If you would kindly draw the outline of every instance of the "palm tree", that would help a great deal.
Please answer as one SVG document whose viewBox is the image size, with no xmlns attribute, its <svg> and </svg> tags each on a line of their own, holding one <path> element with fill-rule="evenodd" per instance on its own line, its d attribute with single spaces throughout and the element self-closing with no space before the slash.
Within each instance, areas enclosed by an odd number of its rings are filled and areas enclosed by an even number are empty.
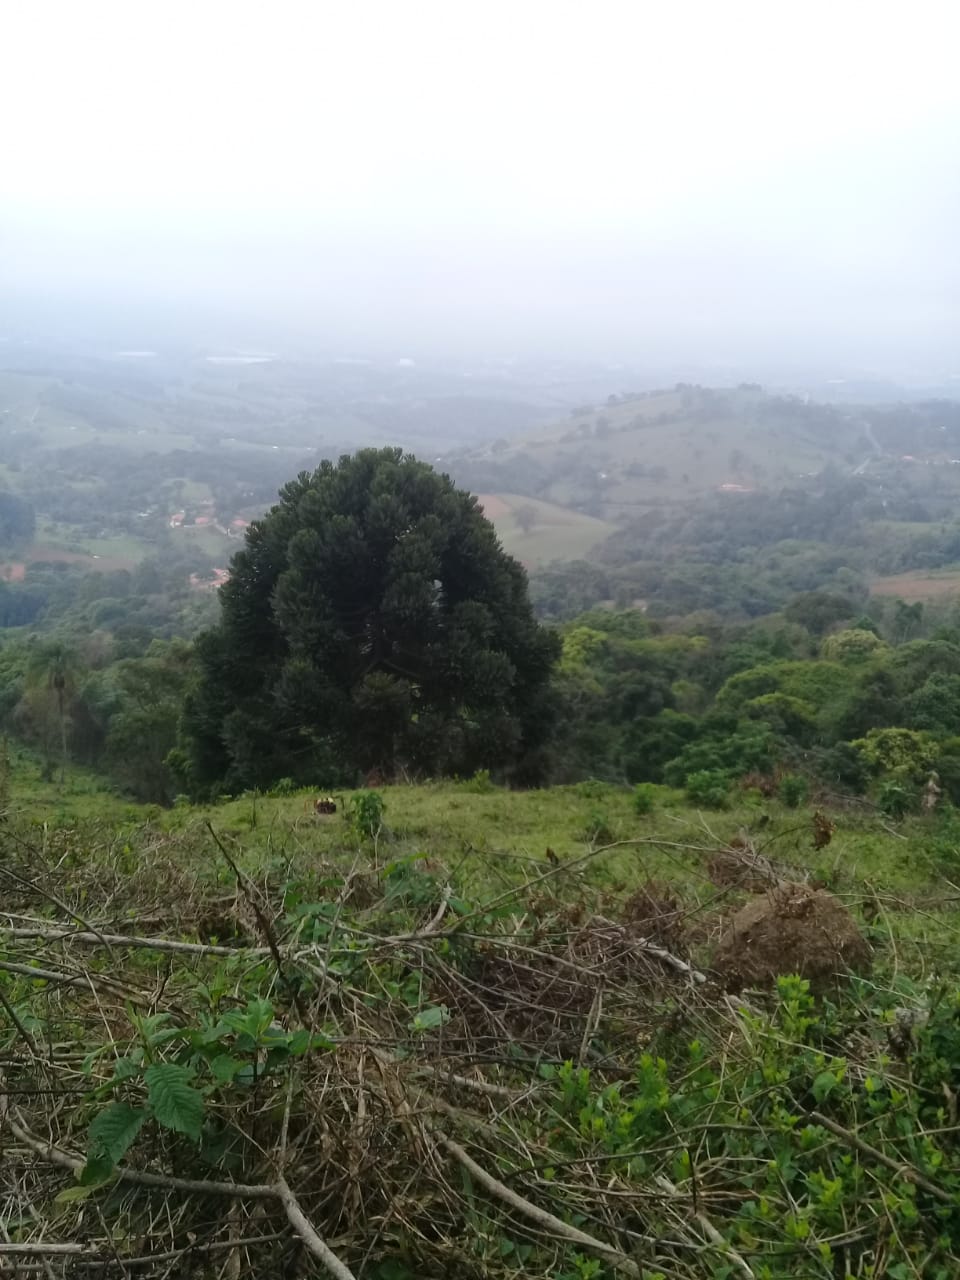
<svg viewBox="0 0 960 1280">
<path fill-rule="evenodd" d="M 56 640 L 38 645 L 32 652 L 27 669 L 27 685 L 29 690 L 46 693 L 55 703 L 60 735 L 60 785 L 64 785 L 66 764 L 68 757 L 68 706 L 76 686 L 77 667 L 74 654 L 64 643 Z"/>
</svg>

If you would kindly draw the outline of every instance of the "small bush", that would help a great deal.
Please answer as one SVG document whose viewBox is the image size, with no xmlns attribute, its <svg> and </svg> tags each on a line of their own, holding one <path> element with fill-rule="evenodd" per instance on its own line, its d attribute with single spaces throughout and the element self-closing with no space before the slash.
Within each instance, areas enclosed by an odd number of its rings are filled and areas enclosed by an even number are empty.
<svg viewBox="0 0 960 1280">
<path fill-rule="evenodd" d="M 381 795 L 375 791 L 365 791 L 351 797 L 351 821 L 355 834 L 361 839 L 375 839 L 381 831 L 385 804 Z"/>
<path fill-rule="evenodd" d="M 272 796 L 281 797 L 289 796 L 295 793 L 297 789 L 297 785 L 293 779 L 289 777 L 285 777 L 278 780 L 272 788 L 270 793 Z"/>
<path fill-rule="evenodd" d="M 886 781 L 880 785 L 877 794 L 877 802 L 880 809 L 888 816 L 896 820 L 902 819 L 915 807 L 916 797 L 905 787 L 896 781 Z"/>
<path fill-rule="evenodd" d="M 781 801 L 787 808 L 796 809 L 805 802 L 808 792 L 808 785 L 806 779 L 798 775 L 785 775 L 780 781 L 778 792 Z"/>
<path fill-rule="evenodd" d="M 476 771 L 471 778 L 460 781 L 459 789 L 465 792 L 479 794 L 486 794 L 495 790 L 495 785 L 491 779 L 489 770 L 482 769 Z"/>
<path fill-rule="evenodd" d="M 616 837 L 608 816 L 606 812 L 598 807 L 594 807 L 589 812 L 585 826 L 582 833 L 585 839 L 595 844 L 604 844 L 612 842 Z"/>
<path fill-rule="evenodd" d="M 686 781 L 686 797 L 693 804 L 708 809 L 724 809 L 728 807 L 730 785 L 728 775 L 721 770 L 701 770 L 688 775 Z"/>
<path fill-rule="evenodd" d="M 613 789 L 609 783 L 596 779 L 587 779 L 575 785 L 576 794 L 584 798 L 598 800 L 609 794 Z"/>
<path fill-rule="evenodd" d="M 634 787 L 632 800 L 634 812 L 638 815 L 645 816 L 653 812 L 656 806 L 656 787 L 650 783 L 639 783 Z"/>
</svg>

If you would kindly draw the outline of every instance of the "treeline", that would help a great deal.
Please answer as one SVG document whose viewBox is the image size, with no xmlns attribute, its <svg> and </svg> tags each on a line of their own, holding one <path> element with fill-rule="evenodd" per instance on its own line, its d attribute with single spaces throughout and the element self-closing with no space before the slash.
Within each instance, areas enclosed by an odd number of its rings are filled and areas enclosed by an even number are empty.
<svg viewBox="0 0 960 1280">
<path fill-rule="evenodd" d="M 693 616 L 665 624 L 636 611 L 590 611 L 559 629 L 562 647 L 545 713 L 553 728 L 539 758 L 540 782 L 568 782 L 591 777 L 618 783 L 659 783 L 686 790 L 692 803 L 723 807 L 736 787 L 749 786 L 768 793 L 784 788 L 794 797 L 821 789 L 867 795 L 895 816 L 917 807 L 933 770 L 947 798 L 960 805 L 960 609 L 934 611 L 892 600 L 873 601 L 865 614 L 847 597 L 817 592 L 797 596 L 783 611 L 754 623 L 731 625 L 714 616 Z M 54 779 L 65 763 L 82 763 L 104 772 L 119 789 L 141 800 L 169 804 L 184 787 L 182 715 L 199 670 L 196 648 L 184 640 L 126 636 L 101 628 L 82 638 L 79 632 L 8 638 L 0 650 L 0 731 L 28 744 L 39 754 L 46 777 Z"/>
<path fill-rule="evenodd" d="M 797 593 L 824 589 L 864 603 L 872 577 L 914 570 L 932 570 L 960 562 L 960 522 L 957 518 L 956 477 L 953 467 L 949 477 L 922 469 L 924 477 L 898 477 L 896 485 L 877 477 L 846 476 L 834 469 L 775 493 L 714 494 L 670 511 L 651 511 L 624 523 L 598 550 L 596 563 L 557 563 L 533 573 L 530 592 L 541 615 L 561 622 L 603 602 L 625 607 L 638 599 L 652 616 L 664 618 L 706 609 L 731 618 L 757 617 L 780 610 Z"/>
<path fill-rule="evenodd" d="M 917 807 L 931 776 L 952 802 L 960 802 L 960 610 L 938 620 L 926 618 L 923 606 L 885 600 L 869 614 L 855 615 L 850 600 L 822 592 L 798 596 L 783 612 L 754 625 L 734 627 L 694 618 L 668 629 L 638 613 L 593 612 L 566 626 L 557 683 L 568 733 L 556 774 L 568 780 L 589 774 L 613 781 L 662 783 L 685 789 L 691 802 L 723 808 L 734 786 L 753 786 L 768 793 L 783 785 L 795 798 L 816 787 L 868 795 L 895 816 Z"/>
</svg>

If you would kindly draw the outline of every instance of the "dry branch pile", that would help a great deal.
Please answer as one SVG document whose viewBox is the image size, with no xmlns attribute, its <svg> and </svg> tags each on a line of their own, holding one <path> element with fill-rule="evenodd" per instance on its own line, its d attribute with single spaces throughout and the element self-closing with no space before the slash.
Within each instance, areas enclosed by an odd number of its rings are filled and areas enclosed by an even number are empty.
<svg viewBox="0 0 960 1280">
<path fill-rule="evenodd" d="M 4 894 L 0 922 L 0 1275 L 237 1277 L 326 1275 L 391 1280 L 419 1277 L 614 1276 L 760 1274 L 749 1251 L 766 1256 L 781 1233 L 758 1225 L 749 1249 L 735 1224 L 750 1193 L 724 1136 L 735 1114 L 762 1161 L 770 1161 L 769 1085 L 749 1081 L 766 1031 L 729 1001 L 685 953 L 682 905 L 652 886 L 616 911 L 600 910 L 564 868 L 555 868 L 484 903 L 459 900 L 443 869 L 409 860 L 386 869 L 356 855 L 349 870 L 285 865 L 249 878 L 239 853 L 209 833 L 204 876 L 162 842 L 132 868 L 120 850 L 93 859 L 21 841 L 0 865 Z M 775 1276 L 800 1275 L 822 1241 L 797 1235 Z M 709 1073 L 696 1045 L 718 1045 Z M 679 1086 L 669 1084 L 672 1050 L 680 1056 Z M 909 1185 L 922 1189 L 924 1174 L 913 1168 Z M 778 1212 L 787 1212 L 793 1193 L 782 1192 Z M 877 1250 L 869 1229 L 860 1250 Z"/>
</svg>

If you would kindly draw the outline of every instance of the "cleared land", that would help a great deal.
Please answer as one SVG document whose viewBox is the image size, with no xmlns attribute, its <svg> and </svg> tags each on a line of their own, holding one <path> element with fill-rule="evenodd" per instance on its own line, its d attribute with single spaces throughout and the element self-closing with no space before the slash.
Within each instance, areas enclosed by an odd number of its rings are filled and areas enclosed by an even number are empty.
<svg viewBox="0 0 960 1280">
<path fill-rule="evenodd" d="M 929 600 L 939 600 L 953 596 L 960 597 L 960 568 L 946 568 L 924 572 L 910 572 L 878 578 L 871 583 L 870 589 L 872 594 L 876 595 L 896 597 L 910 603 Z"/>
<path fill-rule="evenodd" d="M 554 560 L 574 560 L 584 558 L 614 531 L 614 524 L 550 503 L 511 493 L 479 495 L 479 499 L 488 518 L 493 521 L 504 548 L 528 567 L 544 564 Z"/>
<path fill-rule="evenodd" d="M 98 1274 L 170 1274 L 243 1276 L 316 1273 L 374 1280 L 515 1280 L 519 1276 L 702 1280 L 739 1276 L 792 1280 L 875 1274 L 958 1275 L 956 1127 L 947 1117 L 941 1080 L 953 1079 L 959 914 L 942 884 L 956 879 L 956 840 L 947 815 L 892 828 L 868 813 L 839 811 L 831 845 L 816 851 L 814 814 L 767 805 L 762 853 L 744 840 L 760 814 L 747 804 L 706 821 L 661 788 L 653 815 L 637 815 L 628 791 L 593 783 L 538 792 L 503 793 L 480 778 L 468 783 L 385 789 L 338 797 L 339 813 L 316 819 L 308 795 L 247 797 L 208 809 L 127 807 L 73 774 L 64 793 L 29 780 L 36 770 L 15 759 L 1 965 L 5 996 L 4 1153 L 0 1174 L 11 1252 L 59 1268 L 57 1249 Z M 797 978 L 755 982 L 743 994 L 730 980 L 757 949 L 736 923 L 748 916 L 781 967 L 824 958 L 823 904 L 870 976 L 828 975 L 830 1000 L 817 1003 Z M 808 875 L 827 884 L 830 894 L 796 882 Z M 793 948 L 784 960 L 777 920 Z M 893 1037 L 906 1018 L 902 1055 Z"/>
</svg>

